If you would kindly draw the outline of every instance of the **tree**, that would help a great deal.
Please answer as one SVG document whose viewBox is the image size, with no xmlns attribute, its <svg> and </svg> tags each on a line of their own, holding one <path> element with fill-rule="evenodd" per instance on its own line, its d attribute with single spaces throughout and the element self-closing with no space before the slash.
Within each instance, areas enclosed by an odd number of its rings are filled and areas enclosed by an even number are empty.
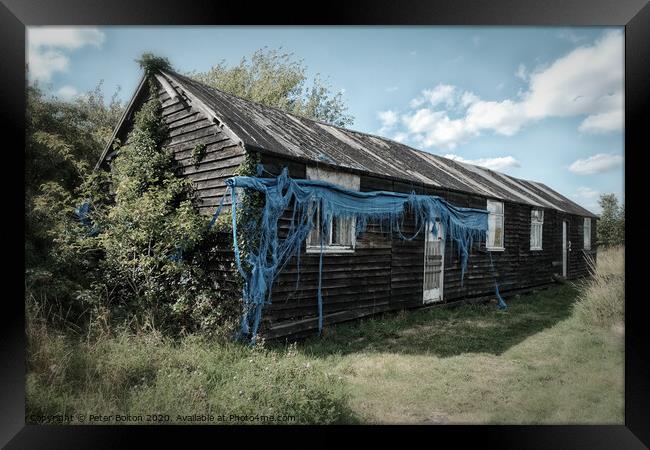
<svg viewBox="0 0 650 450">
<path fill-rule="evenodd" d="M 341 92 L 334 94 L 330 91 L 330 87 L 317 75 L 308 83 L 305 66 L 302 61 L 295 60 L 292 53 L 283 53 L 279 50 L 269 50 L 265 48 L 255 52 L 250 59 L 244 58 L 235 66 L 229 68 L 223 60 L 205 72 L 194 72 L 187 74 L 192 78 L 223 91 L 265 105 L 279 108 L 294 114 L 344 127 L 353 124 L 353 117 L 346 114 L 347 108 L 344 103 Z"/>
<path fill-rule="evenodd" d="M 607 246 L 624 245 L 625 241 L 625 222 L 624 205 L 619 206 L 618 199 L 613 193 L 608 194 L 602 194 L 599 200 L 602 211 L 601 215 L 598 221 L 597 230 L 598 241 L 599 245 Z"/>
<path fill-rule="evenodd" d="M 46 96 L 38 85 L 30 85 L 27 90 L 25 165 L 25 259 L 27 293 L 44 300 L 66 303 L 66 311 L 80 286 L 86 283 L 85 270 L 77 252 L 69 253 L 70 247 L 66 244 L 77 231 L 71 226 L 76 197 L 76 190 L 88 175 L 109 139 L 113 129 L 123 110 L 123 106 L 117 99 L 117 93 L 106 103 L 100 83 L 95 89 L 68 102 Z"/>
</svg>

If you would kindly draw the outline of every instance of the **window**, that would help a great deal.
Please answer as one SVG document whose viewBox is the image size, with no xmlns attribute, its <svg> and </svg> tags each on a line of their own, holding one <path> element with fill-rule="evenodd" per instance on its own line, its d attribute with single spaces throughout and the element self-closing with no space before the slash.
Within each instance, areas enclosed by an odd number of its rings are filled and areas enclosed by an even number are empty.
<svg viewBox="0 0 650 450">
<path fill-rule="evenodd" d="M 539 210 L 533 209 L 531 212 L 531 225 L 530 246 L 530 250 L 542 250 L 542 235 L 544 216 L 544 210 Z"/>
<path fill-rule="evenodd" d="M 355 222 L 353 218 L 333 218 L 323 237 L 323 252 L 353 252 L 355 245 Z M 308 179 L 325 181 L 342 186 L 351 190 L 359 190 L 359 176 L 340 172 L 329 171 L 321 168 L 307 167 L 307 177 Z M 307 238 L 307 253 L 320 252 L 321 248 L 321 232 L 320 227 L 316 226 L 310 233 Z M 320 207 L 315 205 L 316 209 L 315 213 L 314 222 L 320 225 Z"/>
<path fill-rule="evenodd" d="M 584 218 L 583 233 L 584 231 L 584 247 L 583 245 L 584 250 L 590 250 L 591 248 L 591 219 L 589 218 Z"/>
<path fill-rule="evenodd" d="M 349 218 L 344 219 L 340 218 L 333 218 L 330 223 L 323 237 L 323 251 L 353 251 L 354 243 L 354 223 L 353 219 Z M 321 230 L 318 225 L 311 230 L 307 240 L 307 252 L 314 251 L 320 252 L 321 247 Z M 320 225 L 320 208 L 316 207 L 314 222 Z"/>
<path fill-rule="evenodd" d="M 486 248 L 489 250 L 504 250 L 504 206 L 502 202 L 487 200 L 488 220 L 488 230 Z"/>
</svg>

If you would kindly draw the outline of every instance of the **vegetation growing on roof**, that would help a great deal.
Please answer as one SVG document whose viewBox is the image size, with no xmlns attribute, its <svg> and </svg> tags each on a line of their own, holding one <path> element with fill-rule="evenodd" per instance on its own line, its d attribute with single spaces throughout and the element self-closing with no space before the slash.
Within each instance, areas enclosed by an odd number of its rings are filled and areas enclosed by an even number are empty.
<svg viewBox="0 0 650 450">
<path fill-rule="evenodd" d="M 237 297 L 231 296 L 224 297 L 216 288 L 208 272 L 211 262 L 218 258 L 216 247 L 217 232 L 207 229 L 208 219 L 200 214 L 193 205 L 191 179 L 175 176 L 172 154 L 160 147 L 167 134 L 166 125 L 162 118 L 160 102 L 151 83 L 151 100 L 145 102 L 135 115 L 133 128 L 114 161 L 110 172 L 96 171 L 85 175 L 83 182 L 74 194 L 58 189 L 61 207 L 57 227 L 52 233 L 59 257 L 75 262 L 85 281 L 74 288 L 75 302 L 93 319 L 100 318 L 109 329 L 127 323 L 134 330 L 153 328 L 174 336 L 186 332 L 202 332 L 208 335 L 230 338 L 229 319 L 238 313 Z M 72 212 L 78 204 L 83 204 L 84 217 L 82 221 L 74 220 Z M 88 225 L 95 231 L 89 234 Z"/>
<path fill-rule="evenodd" d="M 154 72 L 158 70 L 173 70 L 169 61 L 166 57 L 160 57 L 155 55 L 151 53 L 143 53 L 136 61 L 145 72 L 145 73 L 149 73 Z"/>
</svg>

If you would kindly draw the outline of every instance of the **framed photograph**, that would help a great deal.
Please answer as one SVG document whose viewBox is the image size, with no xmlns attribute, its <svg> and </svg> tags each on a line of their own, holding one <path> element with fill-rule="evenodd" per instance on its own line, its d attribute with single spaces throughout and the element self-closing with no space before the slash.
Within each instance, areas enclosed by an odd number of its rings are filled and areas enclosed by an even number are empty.
<svg viewBox="0 0 650 450">
<path fill-rule="evenodd" d="M 644 349 L 643 250 L 634 240 L 643 179 L 641 157 L 647 115 L 650 6 L 644 0 L 580 2 L 415 2 L 406 7 L 387 2 L 328 5 L 316 16 L 305 9 L 214 3 L 34 1 L 3 0 L 0 10 L 3 56 L 0 60 L 3 129 L 6 137 L 8 211 L 22 218 L 24 244 L 6 256 L 24 255 L 23 265 L 7 262 L 9 285 L 18 287 L 5 314 L 2 443 L 9 448 L 133 448 L 136 437 L 188 444 L 187 435 L 274 432 L 356 430 L 382 434 L 385 430 L 423 433 L 503 448 L 648 448 L 648 357 Z"/>
</svg>

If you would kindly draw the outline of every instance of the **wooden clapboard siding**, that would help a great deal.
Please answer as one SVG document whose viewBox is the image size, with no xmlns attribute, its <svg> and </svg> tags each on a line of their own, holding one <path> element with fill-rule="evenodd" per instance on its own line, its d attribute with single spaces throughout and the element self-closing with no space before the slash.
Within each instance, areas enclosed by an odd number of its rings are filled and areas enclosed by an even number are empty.
<svg viewBox="0 0 650 450">
<path fill-rule="evenodd" d="M 172 153 L 176 164 L 177 173 L 192 180 L 196 205 L 200 212 L 207 215 L 213 214 L 225 191 L 225 180 L 232 176 L 244 160 L 245 151 L 215 123 L 185 97 L 181 95 L 172 99 L 162 86 L 158 86 L 157 93 L 162 105 L 162 115 L 168 128 L 168 135 L 162 146 Z M 199 145 L 205 145 L 205 152 L 200 161 L 195 161 L 193 155 L 194 149 Z M 170 84 L 182 95 L 182 88 L 172 80 Z M 226 199 L 226 204 L 230 205 L 230 200 Z"/>
<path fill-rule="evenodd" d="M 569 221 L 569 238 L 574 244 L 569 257 L 568 278 L 573 279 L 587 274 L 587 267 L 582 248 L 582 217 L 564 213 L 551 209 L 545 209 L 543 232 L 543 251 L 530 251 L 530 205 L 504 202 L 504 236 L 505 250 L 488 253 L 485 249 L 485 242 L 477 242 L 473 245 L 465 274 L 461 282 L 460 258 L 455 243 L 446 241 L 443 303 L 456 303 L 460 301 L 484 301 L 494 297 L 494 282 L 496 278 L 502 294 L 516 293 L 550 284 L 562 272 L 561 261 L 562 250 L 561 239 L 562 220 Z M 381 229 L 377 224 L 369 223 L 367 231 L 358 238 L 355 252 L 335 255 L 323 255 L 322 288 L 324 323 L 329 324 L 387 311 L 423 307 L 422 295 L 424 246 L 422 233 L 411 241 L 406 241 Z M 266 309 L 263 330 L 264 335 L 274 337 L 305 332 L 317 327 L 318 255 L 306 254 L 303 247 L 300 258 L 300 268 L 293 260 L 279 276 L 273 288 L 273 303 Z M 487 198 L 471 194 L 448 191 L 441 187 L 433 187 L 391 180 L 378 176 L 360 175 L 360 188 L 363 192 L 379 190 L 422 193 L 440 196 L 456 206 L 486 209 Z M 305 164 L 268 155 L 262 155 L 262 164 L 271 174 L 277 175 L 285 165 L 293 178 L 305 178 Z M 403 233 L 408 236 L 415 232 L 413 217 L 406 215 Z M 291 215 L 287 210 L 279 228 L 286 231 Z M 592 246 L 591 254 L 595 254 L 595 236 Z M 580 252 L 575 250 L 579 238 Z M 591 230 L 595 235 L 595 220 Z"/>
<path fill-rule="evenodd" d="M 366 233 L 358 238 L 355 253 L 327 254 L 323 256 L 322 286 L 323 310 L 324 314 L 334 314 L 342 312 L 353 312 L 360 309 L 374 311 L 387 310 L 390 298 L 390 243 L 380 231 L 371 224 Z M 264 317 L 267 324 L 274 324 L 286 322 L 298 322 L 305 318 L 318 316 L 318 302 L 319 254 L 307 254 L 303 245 L 301 251 L 299 265 L 297 257 L 289 262 L 274 284 L 271 305 L 267 307 Z M 306 177 L 306 166 L 300 163 L 292 162 L 262 154 L 262 163 L 267 171 L 274 175 L 279 174 L 283 167 L 287 167 L 290 177 L 301 179 Z M 279 224 L 280 237 L 286 234 L 292 211 L 287 210 Z"/>
<path fill-rule="evenodd" d="M 156 84 L 162 75 L 177 92 L 172 95 L 158 84 L 155 93 L 162 104 L 162 116 L 169 130 L 163 147 L 173 155 L 178 175 L 192 180 L 196 205 L 201 214 L 212 215 L 226 192 L 225 183 L 245 160 L 246 151 L 260 152 L 262 164 L 271 175 L 278 175 L 285 166 L 292 178 L 305 178 L 307 164 L 322 165 L 331 170 L 347 171 L 359 175 L 361 191 L 413 192 L 440 196 L 452 205 L 485 209 L 487 197 L 482 194 L 489 192 L 505 203 L 504 251 L 486 252 L 485 242 L 477 242 L 472 246 L 466 272 L 462 279 L 457 245 L 448 239 L 445 244 L 443 303 L 476 302 L 493 298 L 495 277 L 503 295 L 549 284 L 562 272 L 562 222 L 567 221 L 571 250 L 568 254 L 567 278 L 574 279 L 589 274 L 588 258 L 596 258 L 596 219 L 592 220 L 592 250 L 583 249 L 583 219 L 593 214 L 543 185 L 490 172 L 416 150 L 396 142 L 311 121 L 243 100 L 212 89 L 178 74 L 163 72 L 148 79 Z M 370 222 L 366 231 L 358 238 L 354 253 L 328 254 L 323 255 L 322 288 L 325 325 L 378 313 L 423 306 L 424 233 L 408 242 Z M 269 337 L 312 332 L 317 325 L 317 300 L 319 273 L 319 254 L 306 254 L 303 244 L 299 258 L 294 258 L 278 276 L 272 291 L 272 303 L 265 311 L 262 332 Z M 239 296 L 230 234 L 221 234 L 214 250 L 218 257 L 210 270 L 217 287 L 230 295 Z M 530 213 L 536 197 L 552 208 L 544 208 L 543 250 L 530 251 Z M 113 136 L 123 141 L 131 130 L 135 112 L 151 95 L 141 82 Z M 279 224 L 280 236 L 286 235 L 292 214 L 289 207 Z M 416 233 L 413 217 L 406 214 L 402 232 L 407 235 Z M 97 166 L 110 163 L 117 153 L 107 146 Z M 205 145 L 205 153 L 199 162 L 192 155 L 197 145 Z M 511 189 L 503 190 L 503 183 L 510 185 Z"/>
<path fill-rule="evenodd" d="M 194 188 L 193 197 L 199 212 L 206 215 L 213 215 L 225 191 L 225 180 L 232 176 L 244 160 L 245 151 L 227 135 L 223 130 L 201 111 L 184 98 L 171 99 L 165 89 L 159 86 L 156 92 L 162 105 L 162 115 L 169 131 L 162 147 L 173 154 L 177 174 L 190 179 Z M 206 268 L 210 273 L 216 287 L 224 296 L 241 297 L 240 287 L 237 282 L 234 254 L 232 247 L 232 235 L 228 233 L 220 233 L 217 238 L 217 244 L 213 250 L 215 254 L 211 266 Z M 196 145 L 205 145 L 204 155 L 199 161 L 195 161 L 193 154 Z M 230 199 L 226 199 L 225 205 L 230 205 Z M 172 82 L 172 86 L 178 90 L 178 86 Z"/>
</svg>

